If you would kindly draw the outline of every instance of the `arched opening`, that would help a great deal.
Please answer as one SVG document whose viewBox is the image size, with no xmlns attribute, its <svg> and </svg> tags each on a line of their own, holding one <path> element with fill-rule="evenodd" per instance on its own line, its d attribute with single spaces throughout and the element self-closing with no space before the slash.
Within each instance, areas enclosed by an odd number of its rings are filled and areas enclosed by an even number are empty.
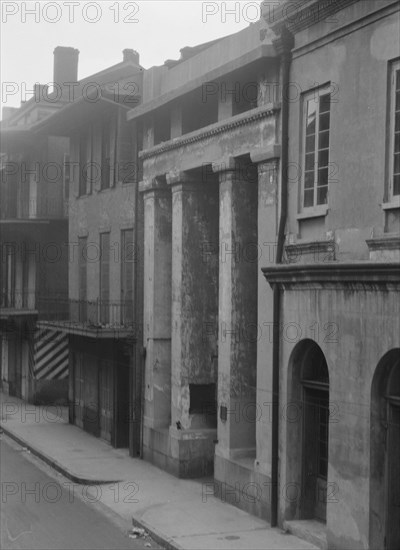
<svg viewBox="0 0 400 550">
<path fill-rule="evenodd" d="M 304 340 L 297 345 L 292 354 L 289 370 L 289 388 L 288 399 L 292 407 L 297 405 L 297 410 L 302 413 L 297 416 L 298 422 L 294 422 L 294 416 L 288 419 L 287 441 L 288 457 L 288 479 L 296 480 L 300 489 L 296 502 L 292 501 L 286 515 L 287 519 L 315 519 L 326 522 L 326 512 L 328 463 L 329 416 L 329 373 L 325 357 L 320 347 L 313 340 Z"/>
<path fill-rule="evenodd" d="M 370 443 L 371 447 L 370 460 L 370 546 L 393 550 L 400 548 L 400 350 L 396 349 L 387 353 L 378 364 L 372 384 L 371 397 L 371 432 Z"/>
</svg>

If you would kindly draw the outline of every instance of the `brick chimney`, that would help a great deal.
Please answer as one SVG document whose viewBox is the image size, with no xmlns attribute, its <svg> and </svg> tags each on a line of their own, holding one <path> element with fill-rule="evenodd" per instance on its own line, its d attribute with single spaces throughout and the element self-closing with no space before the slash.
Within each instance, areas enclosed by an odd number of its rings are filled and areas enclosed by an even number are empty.
<svg viewBox="0 0 400 550">
<path fill-rule="evenodd" d="M 123 62 L 129 62 L 129 61 L 134 63 L 139 66 L 139 53 L 136 51 L 132 49 L 124 49 L 123 52 Z"/>
<path fill-rule="evenodd" d="M 78 62 L 79 52 L 76 48 L 57 46 L 54 51 L 54 62 L 53 79 L 55 88 L 59 87 L 64 88 L 64 83 L 71 82 L 76 82 L 78 79 Z"/>
</svg>

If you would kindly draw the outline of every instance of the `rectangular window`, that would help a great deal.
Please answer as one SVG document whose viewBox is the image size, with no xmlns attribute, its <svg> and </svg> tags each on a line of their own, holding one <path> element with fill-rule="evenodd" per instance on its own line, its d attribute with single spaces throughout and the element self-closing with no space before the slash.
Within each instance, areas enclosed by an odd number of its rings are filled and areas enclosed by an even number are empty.
<svg viewBox="0 0 400 550">
<path fill-rule="evenodd" d="M 303 207 L 310 208 L 328 203 L 329 157 L 331 97 L 327 87 L 319 90 L 315 90 L 304 97 L 303 134 Z"/>
<path fill-rule="evenodd" d="M 390 172 L 389 195 L 389 200 L 400 196 L 400 60 L 392 64 L 391 81 L 391 112 L 390 123 L 391 127 L 390 132 Z"/>
<path fill-rule="evenodd" d="M 2 244 L 1 272 L 1 308 L 10 308 L 15 307 L 15 281 L 16 261 L 15 246 L 11 244 Z"/>
<path fill-rule="evenodd" d="M 124 325 L 132 325 L 133 321 L 133 297 L 134 257 L 134 250 L 133 229 L 129 229 L 121 231 L 121 245 L 122 249 L 121 256 L 121 323 Z"/>
<path fill-rule="evenodd" d="M 110 188 L 111 172 L 111 134 L 110 136 L 111 128 L 110 119 L 103 122 L 102 128 L 101 161 L 101 189 L 106 189 Z"/>
<path fill-rule="evenodd" d="M 80 136 L 79 143 L 79 196 L 87 195 L 88 170 L 88 161 L 89 163 L 88 154 L 88 135 L 86 132 L 82 132 Z"/>
<path fill-rule="evenodd" d="M 22 260 L 22 308 L 28 308 L 30 303 L 29 288 L 29 255 L 25 254 Z"/>
<path fill-rule="evenodd" d="M 70 162 L 70 158 L 68 154 L 64 154 L 63 171 L 63 192 L 64 198 L 65 200 L 69 200 L 69 192 L 71 175 Z"/>
<path fill-rule="evenodd" d="M 102 233 L 100 236 L 100 324 L 109 324 L 109 319 L 110 305 L 109 301 L 110 279 L 110 233 Z"/>
<path fill-rule="evenodd" d="M 72 320 L 77 320 L 78 322 L 85 323 L 87 320 L 87 237 L 78 238 L 78 261 L 79 283 L 78 317 L 78 319 L 76 319 L 76 315 L 74 315 Z"/>
</svg>

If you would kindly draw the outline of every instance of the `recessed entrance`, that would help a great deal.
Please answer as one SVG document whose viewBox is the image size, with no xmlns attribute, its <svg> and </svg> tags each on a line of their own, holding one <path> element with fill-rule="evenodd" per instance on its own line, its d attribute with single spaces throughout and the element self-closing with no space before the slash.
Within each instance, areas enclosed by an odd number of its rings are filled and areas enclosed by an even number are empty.
<svg viewBox="0 0 400 550">
<path fill-rule="evenodd" d="M 293 351 L 289 364 L 288 375 L 287 454 L 287 468 L 286 477 L 293 494 L 284 501 L 284 517 L 285 521 L 300 520 L 316 520 L 326 523 L 329 448 L 329 374 L 326 359 L 320 347 L 310 339 L 299 342 Z"/>
<path fill-rule="evenodd" d="M 301 381 L 303 392 L 303 458 L 302 463 L 303 467 L 302 478 L 302 518 L 307 519 L 318 519 L 326 522 L 326 505 L 328 462 L 329 409 L 329 376 L 326 361 L 322 351 L 315 343 L 310 343 L 305 352 L 302 368 Z"/>
<path fill-rule="evenodd" d="M 381 547 L 387 550 L 394 550 L 400 548 L 400 350 L 393 350 L 386 354 L 378 366 L 372 385 L 371 406 L 371 452 L 370 475 L 371 480 L 370 501 L 370 547 Z"/>
</svg>

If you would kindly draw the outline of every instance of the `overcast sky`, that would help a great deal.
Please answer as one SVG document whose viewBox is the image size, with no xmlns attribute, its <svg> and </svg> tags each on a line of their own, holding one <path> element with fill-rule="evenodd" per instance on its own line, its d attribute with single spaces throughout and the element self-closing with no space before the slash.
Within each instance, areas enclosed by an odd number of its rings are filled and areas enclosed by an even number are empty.
<svg viewBox="0 0 400 550">
<path fill-rule="evenodd" d="M 20 100 L 29 97 L 25 90 L 30 90 L 35 82 L 44 84 L 53 81 L 53 50 L 58 45 L 75 47 L 80 51 L 78 77 L 82 78 L 121 61 L 123 48 L 133 48 L 139 52 L 141 65 L 146 68 L 162 64 L 167 59 L 178 59 L 181 47 L 195 45 L 239 31 L 259 18 L 259 1 L 229 2 L 208 2 L 193 0 L 171 1 L 156 1 L 150 0 L 131 2 L 123 0 L 115 1 L 63 1 L 21 2 L 1 0 L 1 69 L 2 91 L 1 106 L 19 106 Z M 17 92 L 5 93 L 5 83 L 15 83 Z"/>
</svg>

